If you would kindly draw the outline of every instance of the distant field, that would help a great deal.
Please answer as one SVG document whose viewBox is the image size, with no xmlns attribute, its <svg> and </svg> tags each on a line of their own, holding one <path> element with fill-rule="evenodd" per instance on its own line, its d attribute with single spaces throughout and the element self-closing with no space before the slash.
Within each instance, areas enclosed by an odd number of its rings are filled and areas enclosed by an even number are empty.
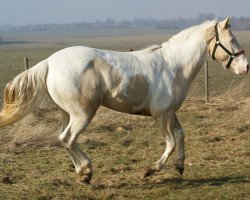
<svg viewBox="0 0 250 200">
<path fill-rule="evenodd" d="M 143 169 L 156 161 L 160 156 L 164 148 L 157 124 L 150 118 L 122 114 L 101 108 L 88 129 L 80 138 L 81 146 L 93 160 L 94 173 L 92 185 L 88 186 L 82 185 L 77 182 L 77 177 L 67 153 L 61 146 L 57 140 L 57 131 L 60 125 L 60 114 L 53 104 L 47 104 L 15 125 L 0 130 L 0 199 L 204 199 L 208 200 L 221 199 L 248 199 L 250 195 L 249 189 L 250 185 L 249 177 L 250 173 L 249 153 L 250 113 L 250 75 L 238 76 L 223 69 L 209 58 L 209 68 L 211 101 L 207 104 L 203 101 L 204 91 L 204 73 L 203 68 L 194 82 L 187 101 L 178 113 L 186 133 L 185 143 L 187 156 L 186 163 L 186 171 L 181 179 L 174 169 L 175 154 L 170 158 L 162 171 L 145 180 L 140 179 Z M 159 44 L 167 40 L 172 35 L 159 33 L 152 35 L 134 35 L 130 34 L 109 36 L 98 35 L 83 37 L 79 33 L 71 35 L 50 36 L 49 33 L 41 33 L 37 36 L 27 35 L 9 35 L 9 39 L 6 45 L 0 45 L 0 106 L 2 102 L 2 94 L 4 85 L 24 69 L 23 58 L 29 57 L 31 66 L 59 50 L 72 45 L 82 45 L 120 51 L 128 51 L 132 48 L 136 50 L 151 44 Z M 250 32 L 240 32 L 235 34 L 250 59 Z M 122 127 L 122 131 L 118 131 L 120 127 Z"/>
</svg>

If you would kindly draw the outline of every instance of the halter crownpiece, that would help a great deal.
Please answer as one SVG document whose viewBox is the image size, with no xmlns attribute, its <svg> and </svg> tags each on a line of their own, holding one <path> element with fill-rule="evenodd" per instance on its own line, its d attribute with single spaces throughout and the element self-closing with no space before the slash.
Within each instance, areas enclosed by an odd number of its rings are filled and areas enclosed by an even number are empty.
<svg viewBox="0 0 250 200">
<path fill-rule="evenodd" d="M 219 39 L 218 26 L 217 28 L 218 24 L 218 22 L 215 26 L 215 33 L 216 41 L 212 54 L 212 59 L 215 60 L 216 60 L 215 57 L 215 53 L 217 49 L 218 46 L 220 46 L 230 57 L 228 62 L 226 66 L 226 68 L 229 68 L 234 58 L 246 52 L 243 50 L 238 51 L 237 53 L 233 53 L 231 52 L 222 44 L 221 43 Z"/>
</svg>

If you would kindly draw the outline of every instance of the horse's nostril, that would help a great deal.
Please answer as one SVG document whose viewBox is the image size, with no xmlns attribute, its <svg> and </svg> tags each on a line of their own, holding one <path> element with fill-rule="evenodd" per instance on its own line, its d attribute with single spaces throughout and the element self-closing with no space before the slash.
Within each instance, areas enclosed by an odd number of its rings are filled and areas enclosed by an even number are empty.
<svg viewBox="0 0 250 200">
<path fill-rule="evenodd" d="M 246 74 L 247 74 L 249 70 L 249 63 L 246 67 L 245 75 Z"/>
</svg>

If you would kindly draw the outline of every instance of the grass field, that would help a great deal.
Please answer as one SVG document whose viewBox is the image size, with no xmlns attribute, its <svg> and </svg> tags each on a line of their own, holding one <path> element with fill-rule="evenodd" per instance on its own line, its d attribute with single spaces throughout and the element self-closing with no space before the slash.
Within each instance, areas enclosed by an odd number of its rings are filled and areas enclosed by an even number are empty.
<svg viewBox="0 0 250 200">
<path fill-rule="evenodd" d="M 51 102 L 46 102 L 36 111 L 17 124 L 0 130 L 0 199 L 212 199 L 249 199 L 250 175 L 249 151 L 250 115 L 250 93 L 249 74 L 245 76 L 237 76 L 223 69 L 214 62 L 209 59 L 210 85 L 211 98 L 209 103 L 204 103 L 203 68 L 195 80 L 187 100 L 178 113 L 178 115 L 186 133 L 185 143 L 187 155 L 184 174 L 181 178 L 174 169 L 175 153 L 170 158 L 162 171 L 144 180 L 140 178 L 144 168 L 155 162 L 160 156 L 164 148 L 164 144 L 157 125 L 152 118 L 122 114 L 101 108 L 86 131 L 79 139 L 82 147 L 92 159 L 94 171 L 92 185 L 83 185 L 78 182 L 76 173 L 67 153 L 57 140 L 57 131 L 60 125 L 60 113 Z M 58 50 L 71 45 L 83 45 L 122 51 L 127 51 L 131 48 L 139 49 L 150 44 L 159 44 L 168 39 L 171 35 L 137 35 L 137 36 L 93 37 L 54 38 L 50 39 L 45 37 L 32 39 L 25 43 L 20 37 L 18 43 L 13 42 L 0 46 L 0 105 L 2 101 L 2 92 L 5 84 L 23 70 L 23 60 L 25 56 L 29 57 L 32 65 L 45 58 Z M 250 33 L 246 32 L 236 33 L 243 48 L 250 56 Z"/>
</svg>

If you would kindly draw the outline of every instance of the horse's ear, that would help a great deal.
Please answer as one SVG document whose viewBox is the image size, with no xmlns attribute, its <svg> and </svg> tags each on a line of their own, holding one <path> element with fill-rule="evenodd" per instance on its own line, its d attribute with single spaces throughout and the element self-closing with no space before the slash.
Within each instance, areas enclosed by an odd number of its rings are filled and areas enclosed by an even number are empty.
<svg viewBox="0 0 250 200">
<path fill-rule="evenodd" d="M 231 28 L 230 27 L 231 17 L 229 17 L 219 23 L 219 26 L 223 29 Z"/>
</svg>

